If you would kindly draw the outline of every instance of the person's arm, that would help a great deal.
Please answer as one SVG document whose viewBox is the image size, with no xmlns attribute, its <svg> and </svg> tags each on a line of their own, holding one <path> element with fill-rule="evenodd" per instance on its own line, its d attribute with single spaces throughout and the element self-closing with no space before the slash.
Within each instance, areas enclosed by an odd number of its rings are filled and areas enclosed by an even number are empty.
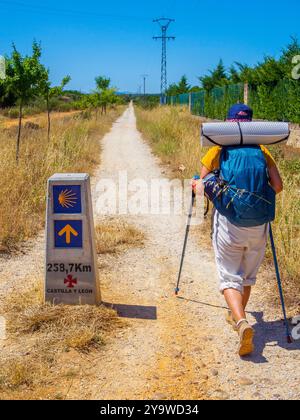
<svg viewBox="0 0 300 420">
<path fill-rule="evenodd" d="M 193 190 L 196 195 L 203 195 L 204 191 L 204 186 L 202 182 L 202 181 L 205 177 L 211 173 L 211 171 L 204 166 L 203 166 L 201 171 L 200 180 L 193 180 Z"/>
<path fill-rule="evenodd" d="M 281 193 L 283 190 L 283 182 L 281 177 L 277 166 L 275 160 L 267 147 L 266 147 L 262 145 L 260 146 L 263 152 L 266 159 L 269 173 L 270 180 L 270 184 L 276 193 L 277 194 Z"/>
<path fill-rule="evenodd" d="M 196 194 L 200 194 L 200 195 L 204 193 L 204 186 L 202 180 L 208 175 L 212 172 L 219 167 L 220 156 L 222 148 L 218 146 L 211 148 L 203 158 L 201 162 L 202 164 L 202 168 L 200 178 L 200 180 L 196 181 L 194 179 L 193 186 L 193 190 Z"/>
<path fill-rule="evenodd" d="M 283 190 L 283 182 L 280 174 L 278 169 L 276 165 L 272 165 L 269 169 L 270 183 L 272 187 L 276 193 L 277 194 L 281 193 Z"/>
<path fill-rule="evenodd" d="M 201 181 L 203 179 L 211 173 L 211 170 L 210 170 L 204 166 L 203 165 L 202 169 L 200 177 L 201 177 Z"/>
</svg>

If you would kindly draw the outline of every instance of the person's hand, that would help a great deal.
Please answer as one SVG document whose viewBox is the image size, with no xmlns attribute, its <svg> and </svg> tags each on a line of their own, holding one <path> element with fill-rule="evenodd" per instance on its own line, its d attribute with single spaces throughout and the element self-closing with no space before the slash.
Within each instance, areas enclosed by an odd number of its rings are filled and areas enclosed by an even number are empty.
<svg viewBox="0 0 300 420">
<path fill-rule="evenodd" d="M 203 185 L 202 181 L 199 176 L 195 176 L 192 180 L 192 189 L 194 194 L 197 195 L 201 194 L 202 193 Z"/>
</svg>

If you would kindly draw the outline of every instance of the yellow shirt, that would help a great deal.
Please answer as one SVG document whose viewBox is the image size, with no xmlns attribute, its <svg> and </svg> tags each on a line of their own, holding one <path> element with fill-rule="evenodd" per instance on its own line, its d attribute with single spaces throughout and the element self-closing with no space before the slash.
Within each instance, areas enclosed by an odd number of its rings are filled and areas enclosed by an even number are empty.
<svg viewBox="0 0 300 420">
<path fill-rule="evenodd" d="M 208 152 L 204 157 L 201 162 L 209 171 L 213 172 L 214 170 L 218 170 L 220 167 L 220 159 L 222 148 L 221 146 L 216 146 L 212 148 L 208 151 Z M 272 155 L 268 149 L 266 147 L 261 145 L 262 146 L 260 146 L 264 155 L 266 159 L 267 163 L 269 169 L 277 165 Z"/>
</svg>

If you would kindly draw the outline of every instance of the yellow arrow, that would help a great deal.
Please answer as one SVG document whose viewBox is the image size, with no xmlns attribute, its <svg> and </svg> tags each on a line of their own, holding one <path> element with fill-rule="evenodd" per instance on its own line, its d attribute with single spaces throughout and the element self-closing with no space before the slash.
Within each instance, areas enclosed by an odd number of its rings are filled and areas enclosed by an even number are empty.
<svg viewBox="0 0 300 420">
<path fill-rule="evenodd" d="M 67 224 L 58 234 L 61 238 L 65 233 L 66 235 L 66 243 L 69 244 L 71 243 L 71 234 L 75 236 L 76 237 L 78 236 L 78 232 L 74 229 L 73 229 L 71 225 Z"/>
</svg>

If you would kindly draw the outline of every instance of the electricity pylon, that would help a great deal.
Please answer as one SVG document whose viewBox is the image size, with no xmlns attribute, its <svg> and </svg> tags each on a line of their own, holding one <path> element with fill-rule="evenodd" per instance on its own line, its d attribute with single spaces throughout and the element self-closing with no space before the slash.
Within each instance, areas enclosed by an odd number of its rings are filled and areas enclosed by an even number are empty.
<svg viewBox="0 0 300 420">
<path fill-rule="evenodd" d="M 142 74 L 141 76 L 143 79 L 143 93 L 145 97 L 146 95 L 146 79 L 147 79 L 149 75 L 147 74 Z"/>
<path fill-rule="evenodd" d="M 166 104 L 166 91 L 168 86 L 167 77 L 167 41 L 173 40 L 177 39 L 173 36 L 169 36 L 167 35 L 167 31 L 169 27 L 172 22 L 175 22 L 175 20 L 166 18 L 162 18 L 154 20 L 153 21 L 154 23 L 158 23 L 161 29 L 162 33 L 162 35 L 158 37 L 153 37 L 154 40 L 161 40 L 162 42 L 162 49 L 161 72 L 161 102 L 162 104 Z"/>
</svg>

